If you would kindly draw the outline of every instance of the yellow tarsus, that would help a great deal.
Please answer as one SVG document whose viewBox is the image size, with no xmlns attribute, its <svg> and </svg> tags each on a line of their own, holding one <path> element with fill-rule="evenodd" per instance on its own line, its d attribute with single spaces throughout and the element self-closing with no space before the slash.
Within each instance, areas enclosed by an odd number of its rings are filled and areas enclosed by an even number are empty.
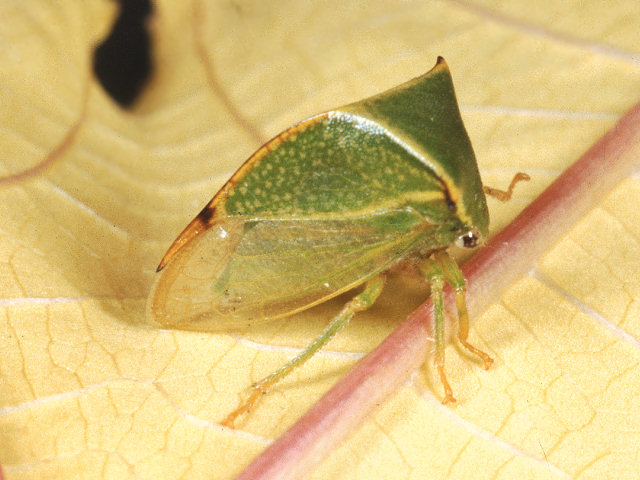
<svg viewBox="0 0 640 480">
<path fill-rule="evenodd" d="M 466 289 L 463 285 L 461 288 L 456 288 L 456 302 L 458 314 L 458 339 L 465 348 L 482 359 L 484 369 L 488 370 L 494 361 L 488 354 L 472 345 L 468 342 L 469 324 L 468 314 L 465 297 Z"/>
<path fill-rule="evenodd" d="M 266 393 L 266 390 L 262 390 L 257 388 L 258 387 L 253 387 L 254 389 L 252 393 L 248 399 L 239 407 L 228 415 L 221 423 L 222 426 L 233 429 L 235 420 L 241 415 L 245 413 L 251 409 L 257 402 L 259 398 L 262 394 Z"/>
<path fill-rule="evenodd" d="M 530 176 L 527 174 L 522 172 L 518 172 L 513 178 L 507 190 L 506 191 L 497 189 L 492 187 L 484 186 L 483 189 L 485 194 L 493 197 L 500 201 L 505 202 L 511 199 L 515 185 L 521 181 L 526 181 L 530 180 Z"/>
<path fill-rule="evenodd" d="M 456 399 L 453 396 L 453 392 L 447 379 L 444 369 L 444 364 L 435 364 L 440 377 L 441 383 L 442 383 L 445 395 L 442 401 L 442 404 L 445 405 L 449 403 L 455 403 Z"/>
</svg>

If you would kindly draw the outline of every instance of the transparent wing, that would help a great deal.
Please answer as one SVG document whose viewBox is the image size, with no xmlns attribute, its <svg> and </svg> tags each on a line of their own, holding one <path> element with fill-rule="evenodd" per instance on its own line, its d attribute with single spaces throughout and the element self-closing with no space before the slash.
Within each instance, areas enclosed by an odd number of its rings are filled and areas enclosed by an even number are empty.
<svg viewBox="0 0 640 480">
<path fill-rule="evenodd" d="M 203 330 L 242 325 L 288 315 L 326 300 L 360 284 L 407 254 L 419 239 L 428 238 L 429 225 L 414 210 L 402 209 L 360 218 L 342 219 L 270 219 L 252 220 L 228 217 L 195 237 L 180 250 L 161 273 L 152 290 L 148 307 L 149 319 L 166 327 Z"/>
</svg>

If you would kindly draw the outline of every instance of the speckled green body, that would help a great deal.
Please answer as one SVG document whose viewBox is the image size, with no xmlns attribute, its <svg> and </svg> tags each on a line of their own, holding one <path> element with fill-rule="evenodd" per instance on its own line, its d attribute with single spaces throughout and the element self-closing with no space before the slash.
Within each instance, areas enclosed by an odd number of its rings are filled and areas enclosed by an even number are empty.
<svg viewBox="0 0 640 480">
<path fill-rule="evenodd" d="M 166 267 L 151 293 L 148 311 L 153 322 L 172 327 L 204 329 L 251 322 L 290 315 L 360 285 L 400 260 L 421 257 L 450 246 L 456 239 L 472 231 L 484 239 L 488 230 L 487 206 L 472 148 L 461 120 L 449 71 L 442 60 L 429 73 L 385 93 L 311 118 L 281 133 L 255 153 L 238 171 L 176 240 L 158 269 Z"/>
<path fill-rule="evenodd" d="M 282 215 L 301 216 L 323 212 L 331 214 L 361 210 L 374 211 L 381 205 L 411 195 L 408 203 L 435 222 L 454 222 L 460 218 L 467 226 L 474 226 L 485 238 L 488 232 L 488 211 L 473 151 L 460 116 L 449 70 L 440 69 L 387 92 L 319 116 L 311 120 L 282 146 L 266 154 L 243 178 L 242 182 L 232 188 L 225 202 L 225 210 L 230 215 Z M 441 198 L 423 201 L 414 194 L 418 192 L 438 192 Z"/>
<path fill-rule="evenodd" d="M 391 90 L 346 107 L 348 111 L 370 118 L 401 143 L 448 186 L 451 199 L 456 205 L 455 213 L 466 225 L 476 228 L 484 239 L 488 236 L 489 218 L 485 196 L 474 153 L 468 136 L 461 118 L 450 73 L 443 60 L 439 59 L 438 64 L 428 73 Z"/>
<path fill-rule="evenodd" d="M 374 124 L 363 126 L 363 119 L 349 114 L 336 112 L 321 117 L 299 133 L 291 143 L 295 143 L 295 149 L 284 146 L 268 153 L 230 192 L 225 203 L 227 215 L 253 216 L 272 215 L 298 217 L 321 214 L 337 215 L 361 211 L 366 213 L 380 209 L 381 204 L 396 203 L 397 197 L 417 192 L 440 192 L 442 188 L 436 175 Z M 439 216 L 450 214 L 440 194 L 430 210 L 444 210 Z M 359 132 L 357 138 L 351 134 L 354 130 Z"/>
</svg>

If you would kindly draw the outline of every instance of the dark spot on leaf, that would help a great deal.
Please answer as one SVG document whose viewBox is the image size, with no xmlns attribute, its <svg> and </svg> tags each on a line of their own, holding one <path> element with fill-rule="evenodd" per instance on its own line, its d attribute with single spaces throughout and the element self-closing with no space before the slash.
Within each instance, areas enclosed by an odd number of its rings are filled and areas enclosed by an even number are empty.
<svg viewBox="0 0 640 480">
<path fill-rule="evenodd" d="M 101 45 L 97 47 L 94 53 L 93 66 L 94 72 L 105 91 L 121 106 L 128 107 L 134 103 L 147 82 L 152 72 L 151 55 L 151 42 L 147 26 L 147 18 L 152 12 L 152 6 L 150 0 L 120 0 L 120 13 L 114 24 L 110 34 Z"/>
</svg>

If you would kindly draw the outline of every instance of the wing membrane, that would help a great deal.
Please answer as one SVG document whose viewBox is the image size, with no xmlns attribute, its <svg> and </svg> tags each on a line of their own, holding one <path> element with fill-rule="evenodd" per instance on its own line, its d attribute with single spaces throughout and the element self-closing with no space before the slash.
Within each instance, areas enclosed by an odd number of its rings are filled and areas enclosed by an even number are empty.
<svg viewBox="0 0 640 480">
<path fill-rule="evenodd" d="M 184 246 L 166 267 L 153 289 L 149 306 L 150 317 L 164 326 L 202 330 L 250 323 L 285 316 L 326 300 L 360 284 L 406 254 L 431 227 L 414 210 L 402 209 L 359 218 L 254 219 L 226 218 Z"/>
</svg>

